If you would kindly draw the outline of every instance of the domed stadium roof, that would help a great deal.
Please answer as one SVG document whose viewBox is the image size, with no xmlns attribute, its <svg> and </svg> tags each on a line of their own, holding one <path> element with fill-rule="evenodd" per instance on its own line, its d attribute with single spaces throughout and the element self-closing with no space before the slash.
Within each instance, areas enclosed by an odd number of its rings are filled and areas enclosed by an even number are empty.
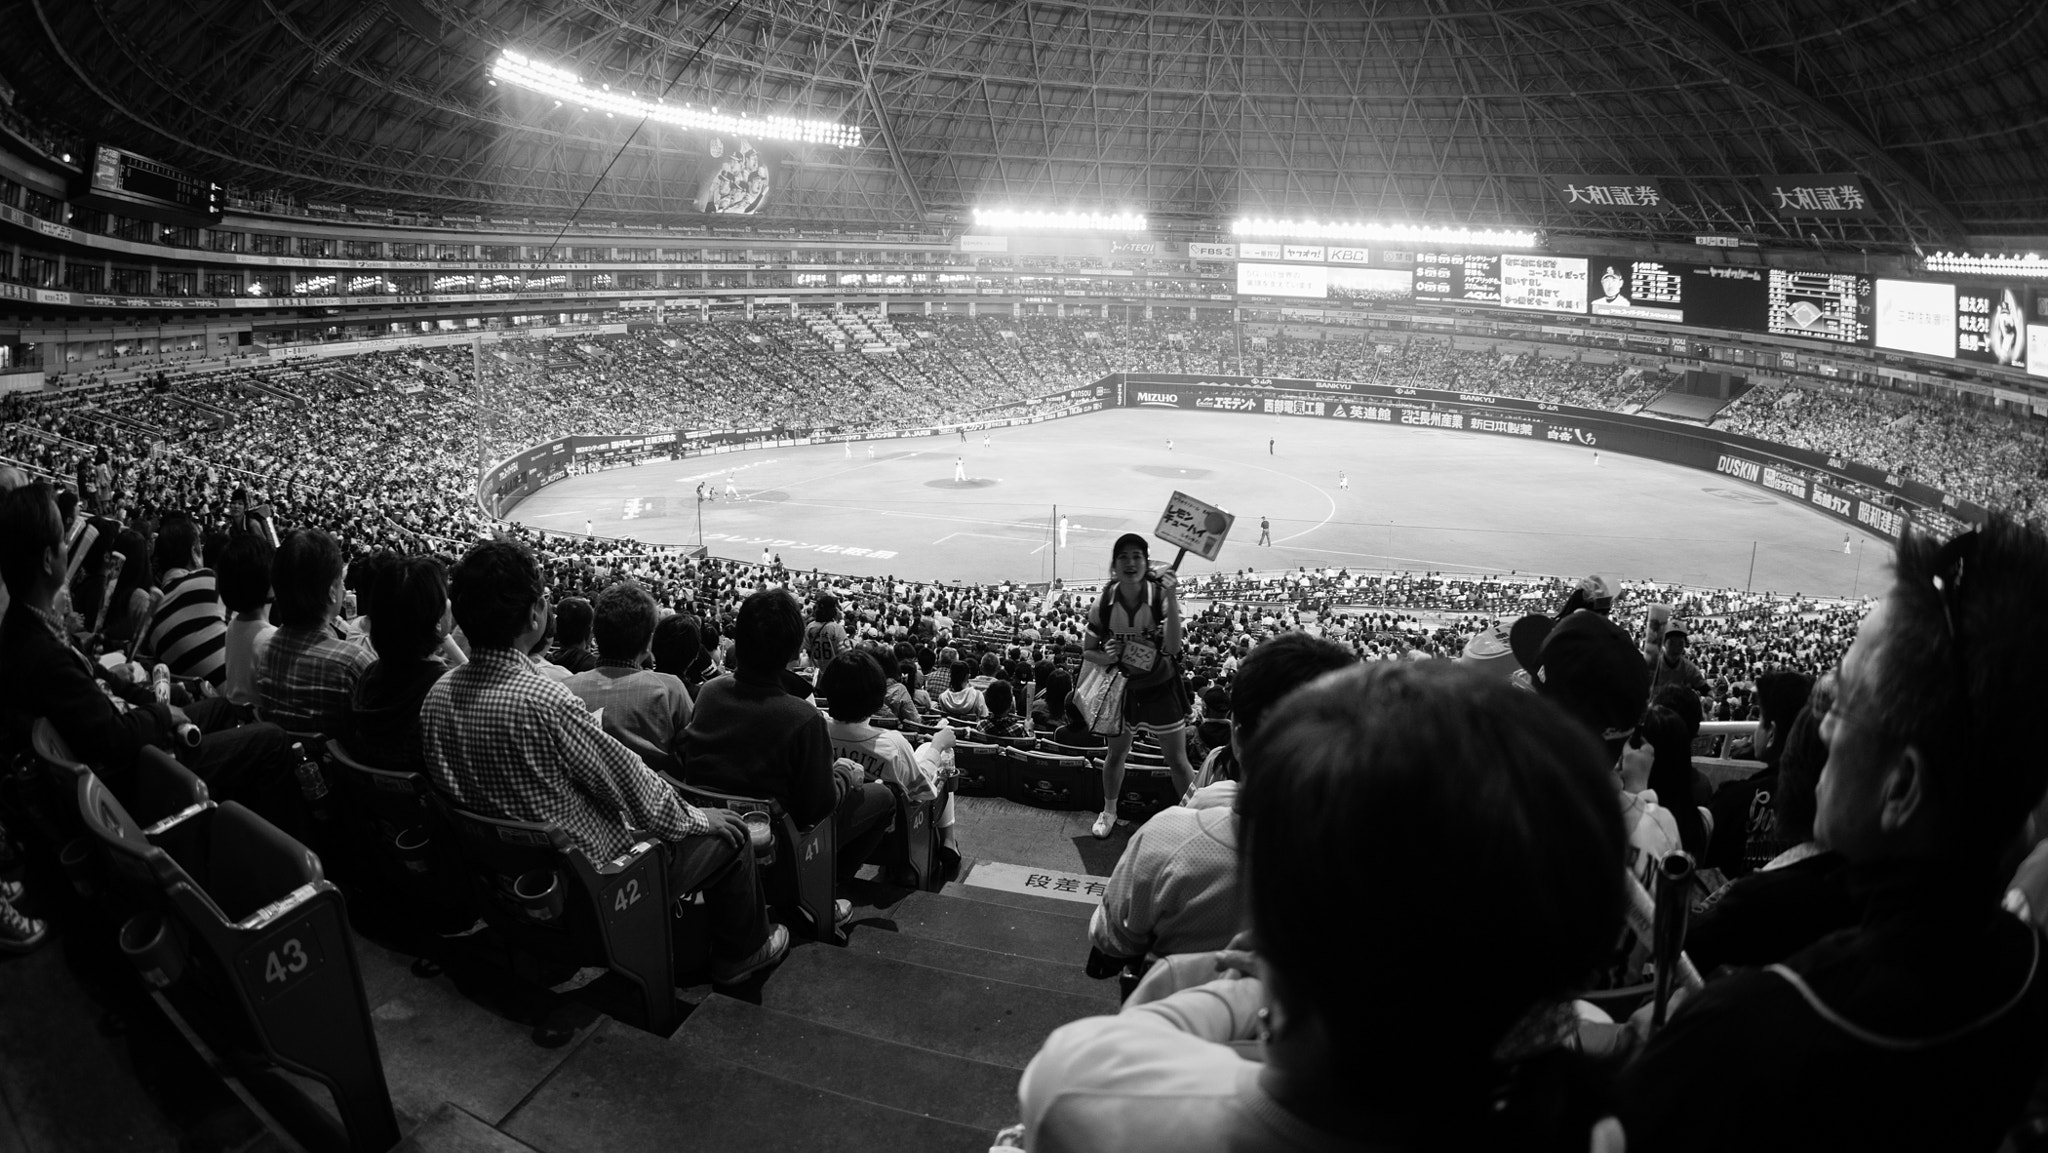
<svg viewBox="0 0 2048 1153">
<path fill-rule="evenodd" d="M 88 134 L 252 190 L 436 212 L 642 220 L 695 213 L 707 134 L 607 117 L 489 82 L 488 67 L 506 47 L 577 72 L 585 82 L 750 113 L 838 120 L 863 130 L 860 147 L 789 146 L 764 217 L 873 226 L 961 218 L 976 204 L 1130 210 L 1195 226 L 1254 216 L 1517 227 L 1648 240 L 1738 234 L 1776 245 L 1897 250 L 2048 231 L 2048 4 L 2029 0 L 1451 0 L 894 0 L 709 4 L 667 0 L 9 0 L 0 69 L 45 110 L 56 109 Z M 1875 195 L 1870 216 L 1796 219 L 1776 215 L 1758 175 L 1856 172 Z M 1656 211 L 1614 212 L 1568 203 L 1555 186 L 1586 176 L 1624 177 L 1661 190 Z"/>
</svg>

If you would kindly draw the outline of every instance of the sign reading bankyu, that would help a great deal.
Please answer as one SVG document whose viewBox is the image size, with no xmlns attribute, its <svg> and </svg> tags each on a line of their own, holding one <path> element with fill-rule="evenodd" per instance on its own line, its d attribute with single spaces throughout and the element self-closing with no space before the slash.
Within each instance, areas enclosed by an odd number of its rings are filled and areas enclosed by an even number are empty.
<svg viewBox="0 0 2048 1153">
<path fill-rule="evenodd" d="M 1214 562 L 1234 522 L 1234 515 L 1178 491 L 1174 491 L 1153 534 L 1159 539 L 1208 560 Z"/>
</svg>

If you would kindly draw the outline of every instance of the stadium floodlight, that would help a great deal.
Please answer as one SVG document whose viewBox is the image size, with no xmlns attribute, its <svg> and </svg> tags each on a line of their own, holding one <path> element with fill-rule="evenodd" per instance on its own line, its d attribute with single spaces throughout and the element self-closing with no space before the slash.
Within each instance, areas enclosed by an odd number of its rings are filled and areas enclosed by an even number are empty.
<svg viewBox="0 0 2048 1153">
<path fill-rule="evenodd" d="M 1521 230 L 1456 228 L 1393 224 L 1278 220 L 1259 218 L 1242 218 L 1232 222 L 1231 230 L 1234 235 L 1247 238 L 1283 238 L 1386 243 L 1390 242 L 1518 248 L 1534 248 L 1538 246 L 1535 232 Z"/>
<path fill-rule="evenodd" d="M 488 70 L 490 78 L 552 98 L 557 106 L 568 99 L 584 110 L 602 110 L 609 116 L 620 113 L 682 128 L 729 134 L 755 140 L 780 140 L 844 148 L 859 147 L 864 143 L 861 128 L 831 121 L 802 119 L 786 116 L 751 117 L 745 114 L 721 114 L 715 106 L 707 110 L 611 91 L 609 86 L 588 86 L 572 71 L 548 65 L 506 48 Z"/>
<path fill-rule="evenodd" d="M 1926 258 L 1924 262 L 1927 271 L 2014 277 L 2048 278 L 2048 262 L 2039 253 L 1987 255 L 1958 254 L 1943 252 Z"/>
<path fill-rule="evenodd" d="M 1004 208 L 977 208 L 973 210 L 974 223 L 979 226 L 1011 230 L 1110 231 L 1123 232 L 1144 232 L 1148 226 L 1146 217 L 1139 213 L 1110 214 L 1089 212 L 1070 212 L 1023 210 Z"/>
</svg>

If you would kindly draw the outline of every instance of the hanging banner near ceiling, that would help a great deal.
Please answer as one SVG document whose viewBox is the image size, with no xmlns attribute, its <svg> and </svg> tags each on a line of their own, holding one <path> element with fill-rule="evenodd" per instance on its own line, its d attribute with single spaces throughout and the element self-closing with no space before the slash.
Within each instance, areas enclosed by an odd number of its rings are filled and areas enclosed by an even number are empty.
<svg viewBox="0 0 2048 1153">
<path fill-rule="evenodd" d="M 1568 174 L 1545 176 L 1544 181 L 1553 198 L 1574 211 L 1597 213 L 1646 213 L 1662 211 L 1667 205 L 1662 186 L 1658 181 L 1622 175 L 1589 175 Z"/>
<path fill-rule="evenodd" d="M 1822 217 L 1837 218 L 1874 216 L 1875 200 L 1865 179 L 1854 173 L 1819 173 L 1759 177 L 1757 186 L 1766 209 L 1781 217 Z"/>
<path fill-rule="evenodd" d="M 780 150 L 742 140 L 713 137 L 706 148 L 714 165 L 704 176 L 695 198 L 698 211 L 707 213 L 752 215 L 765 206 L 776 183 L 781 156 Z"/>
</svg>

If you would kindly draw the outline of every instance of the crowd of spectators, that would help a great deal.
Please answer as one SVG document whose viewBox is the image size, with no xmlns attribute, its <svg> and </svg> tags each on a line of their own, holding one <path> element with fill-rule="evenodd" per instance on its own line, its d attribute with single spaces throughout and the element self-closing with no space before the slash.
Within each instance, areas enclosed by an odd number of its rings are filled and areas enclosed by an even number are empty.
<svg viewBox="0 0 2048 1153">
<path fill-rule="evenodd" d="M 1872 466 L 1984 505 L 2011 509 L 2033 518 L 2048 511 L 2048 442 L 2044 442 L 2041 422 L 2031 415 L 1881 392 L 1874 389 L 1765 387 L 1746 393 L 1711 422 L 1716 427 Z"/>
<path fill-rule="evenodd" d="M 1118 861 L 1089 931 L 1091 976 L 1143 971 L 1120 1012 L 1057 1029 L 1023 1077 L 1021 1145 L 1034 1150 L 1308 1148 L 1334 1138 L 1385 1148 L 1704 1149 L 2026 1148 L 2039 1129 L 2048 981 L 2041 973 L 2048 845 L 2039 810 L 2048 773 L 2008 710 L 2041 688 L 2031 652 L 2047 637 L 2031 589 L 2048 576 L 2048 537 L 2004 518 L 1948 541 L 1912 533 L 1901 542 L 1894 583 L 1861 622 L 1825 610 L 1791 626 L 1732 593 L 1704 598 L 1736 621 L 1761 623 L 1773 652 L 1848 641 L 1837 666 L 1819 678 L 1781 668 L 1760 677 L 1756 774 L 1709 789 L 1688 755 L 1706 709 L 1676 625 L 1652 648 L 1613 620 L 1617 589 L 1595 577 L 1511 626 L 1511 650 L 1534 693 L 1516 692 L 1480 665 L 1442 660 L 1375 662 L 1296 629 L 1254 644 L 1201 706 L 1228 719 L 1228 770 L 1145 822 Z M 1663 937 L 1671 902 L 1692 911 L 1693 933 Z M 1419 594 L 1471 605 L 1496 594 L 1468 587 Z M 1658 876 L 1694 876 L 1694 888 L 1658 885 Z"/>
<path fill-rule="evenodd" d="M 641 434 L 676 430 L 793 429 L 833 433 L 950 423 L 1091 383 L 1116 370 L 1330 379 L 1432 388 L 1633 412 L 1669 383 L 1657 372 L 1531 352 L 1458 349 L 1439 339 L 1307 339 L 1278 333 L 1247 338 L 1233 325 L 1163 316 L 1140 325 L 1092 318 L 935 316 L 896 318 L 900 338 L 889 352 L 838 351 L 806 322 L 788 317 L 636 327 L 629 333 L 554 338 L 487 349 L 488 381 L 478 389 L 468 346 L 376 353 L 328 362 L 330 369 L 236 368 L 152 374 L 141 383 L 88 389 L 85 401 L 10 402 L 8 422 L 55 432 L 39 409 L 78 409 L 82 418 L 104 424 L 118 414 L 174 448 L 263 407 L 241 404 L 252 382 L 278 378 L 286 395 L 311 407 L 349 388 L 433 393 L 411 405 L 433 428 L 467 426 L 493 458 L 562 433 Z M 1974 406 L 1856 391 L 1765 386 L 1732 403 L 1714 422 L 1718 427 L 1879 467 L 1982 504 L 2038 516 L 2048 496 L 2043 440 L 2032 419 Z M 20 443 L 30 433 L 12 428 L 0 436 L 0 455 L 48 469 L 50 452 Z M 1957 528 L 1936 510 L 1922 510 L 1920 519 L 1943 533 Z"/>
<path fill-rule="evenodd" d="M 1056 1031 L 1020 1087 L 1028 1148 L 1225 1149 L 1284 1135 L 1428 1147 L 1592 1147 L 1719 1148 L 1735 1135 L 1767 1147 L 1911 1147 L 1960 1134 L 1981 1145 L 2018 1120 L 2041 1067 L 2048 1012 L 2039 928 L 1999 909 L 2001 893 L 2048 888 L 2048 852 L 2027 856 L 2045 771 L 2013 721 L 2040 692 L 2038 591 L 2048 560 L 2039 532 L 2002 520 L 1976 534 L 1901 542 L 1898 584 L 1869 604 L 1631 582 L 1449 573 L 1233 572 L 1176 582 L 1169 630 L 1195 774 L 1186 797 L 1136 830 L 1090 931 L 1091 974 L 1149 967 L 1123 1012 Z M 553 822 L 596 859 L 651 834 L 677 890 L 704 890 L 714 983 L 750 981 L 785 955 L 738 815 L 692 804 L 662 770 L 837 824 L 842 876 L 880 842 L 895 787 L 924 800 L 944 797 L 955 733 L 1009 741 L 1093 742 L 1070 702 L 1108 628 L 1099 590 L 845 577 L 491 524 L 474 505 L 479 406 L 501 406 L 526 439 L 628 414 L 637 396 L 465 389 L 462 355 L 395 353 L 279 378 L 228 373 L 192 385 L 150 380 L 57 401 L 6 399 L 5 456 L 71 491 L 0 470 L 0 573 L 10 597 L 0 637 L 7 739 L 40 714 L 123 790 L 138 758 L 197 732 L 196 772 L 294 834 L 310 829 L 283 726 L 338 734 L 366 757 L 419 767 L 454 802 L 497 816 Z M 1632 892 L 1679 851 L 1711 863 L 1700 911 L 1718 966 L 1681 986 L 1669 1025 L 1592 1005 L 1678 963 L 1623 927 Z M 1007 389 L 1094 374 L 1106 352 L 1087 336 L 1041 348 L 994 325 L 943 353 L 957 367 L 970 348 Z M 802 415 L 797 328 L 668 329 L 701 364 L 760 356 L 789 376 L 764 411 Z M 1702 719 L 1758 719 L 1756 776 L 1709 791 L 1683 753 Z M 174 704 L 62 652 L 70 644 L 178 663 Z M 601 379 L 629 363 L 619 345 L 662 356 L 638 334 L 541 350 Z M 48 931 L 0 888 L 0 949 L 32 949 Z M 1487 637 L 1505 640 L 1533 693 L 1467 659 Z M 1731 1070 L 1766 1071 L 1703 1113 L 1692 1095 Z M 942 732 L 923 744 L 888 739 L 866 716 Z M 1328 908 L 1351 908 L 1370 929 L 1329 938 Z M 1396 897 L 1383 882 L 1426 858 L 1439 866 Z M 948 410 L 907 387 L 887 416 Z M 1517 944 L 1511 979 L 1497 957 L 1502 933 Z"/>
</svg>

